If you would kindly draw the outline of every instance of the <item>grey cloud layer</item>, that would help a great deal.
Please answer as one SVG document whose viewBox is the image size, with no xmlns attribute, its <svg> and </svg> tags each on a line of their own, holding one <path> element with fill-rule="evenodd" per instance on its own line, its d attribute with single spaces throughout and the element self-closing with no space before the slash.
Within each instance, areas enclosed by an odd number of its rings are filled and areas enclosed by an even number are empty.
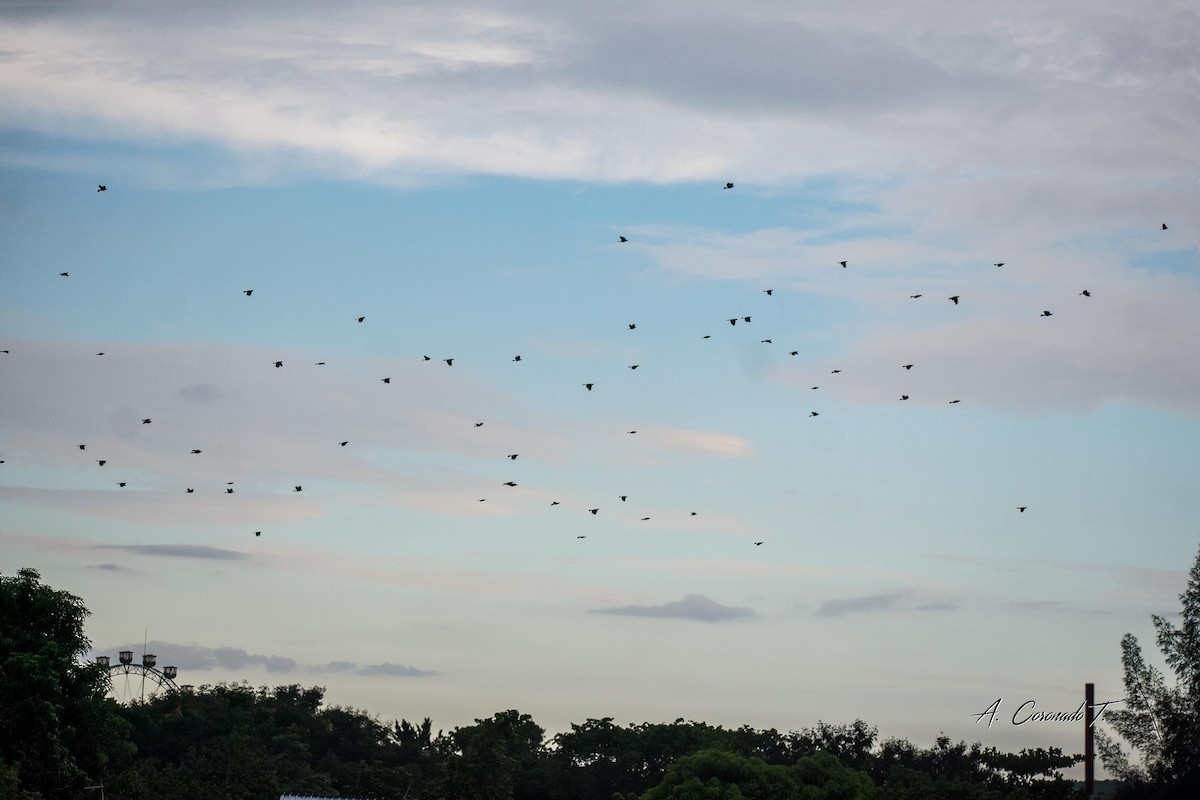
<svg viewBox="0 0 1200 800">
<path fill-rule="evenodd" d="M 708 622 L 717 622 L 754 616 L 752 608 L 724 606 L 703 595 L 688 594 L 682 600 L 669 602 L 659 606 L 628 606 L 593 609 L 590 613 L 614 615 L 659 618 L 677 618 Z"/>
<path fill-rule="evenodd" d="M 186 673 L 213 670 L 237 671 L 252 667 L 261 667 L 274 674 L 288 674 L 299 672 L 318 674 L 331 673 L 351 673 L 365 676 L 418 677 L 436 674 L 416 667 L 390 663 L 359 666 L 349 661 L 333 661 L 323 665 L 310 665 L 300 664 L 290 657 L 274 655 L 251 654 L 241 648 L 223 647 L 213 648 L 156 641 L 145 644 L 146 651 L 156 655 L 158 664 L 176 666 L 183 674 L 179 680 L 187 680 Z M 113 659 L 120 650 L 131 650 L 139 659 L 144 645 L 137 643 L 119 645 L 93 651 L 94 655 L 108 654 Z"/>
</svg>

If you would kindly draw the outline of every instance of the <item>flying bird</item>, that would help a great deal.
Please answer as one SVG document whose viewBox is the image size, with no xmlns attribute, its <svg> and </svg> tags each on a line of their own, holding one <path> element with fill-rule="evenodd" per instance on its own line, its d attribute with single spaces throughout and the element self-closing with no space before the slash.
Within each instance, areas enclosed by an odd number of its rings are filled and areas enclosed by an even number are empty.
<svg viewBox="0 0 1200 800">
<path fill-rule="evenodd" d="M 452 366 L 454 359 L 452 358 L 447 358 L 442 360 L 444 361 L 449 365 L 447 366 Z"/>
<path fill-rule="evenodd" d="M 192 449 L 190 454 L 200 454 L 202 451 L 198 449 Z"/>
<path fill-rule="evenodd" d="M 642 520 L 640 521 L 646 521 L 650 520 L 650 517 L 644 517 L 640 519 Z"/>
<path fill-rule="evenodd" d="M 86 448 L 86 444 L 79 444 L 78 447 L 80 450 L 84 450 Z"/>
<path fill-rule="evenodd" d="M 902 365 L 902 368 L 909 370 L 915 365 L 913 364 L 905 364 L 907 365 Z"/>
<path fill-rule="evenodd" d="M 272 363 L 274 363 L 274 367 L 276 368 L 280 368 L 284 365 L 282 361 L 276 361 Z"/>
<path fill-rule="evenodd" d="M 842 268 L 847 268 L 848 261 L 841 261 L 837 263 L 841 265 Z"/>
<path fill-rule="evenodd" d="M 743 319 L 746 323 L 750 323 L 751 322 L 751 318 L 750 316 L 747 316 L 743 317 Z"/>
<path fill-rule="evenodd" d="M 361 316 L 357 317 L 357 322 L 361 323 L 365 320 L 365 316 Z"/>
<path fill-rule="evenodd" d="M 561 504 L 558 502 L 560 501 L 552 501 L 550 505 L 553 506 Z"/>
<path fill-rule="evenodd" d="M 628 368 L 632 370 L 636 370 L 640 365 L 636 364 L 634 365 L 629 365 Z"/>
<path fill-rule="evenodd" d="M 226 488 L 226 493 L 228 494 L 232 494 L 234 493 L 234 489 L 232 488 Z"/>
<path fill-rule="evenodd" d="M 325 365 L 326 362 L 322 361 L 320 362 L 315 362 L 315 365 Z"/>
<path fill-rule="evenodd" d="M 60 274 L 59 272 L 59 276 L 64 277 L 69 277 L 69 273 L 67 272 L 61 272 Z"/>
<path fill-rule="evenodd" d="M 1086 289 L 1082 291 L 1081 290 L 1080 295 L 1086 297 L 1091 297 L 1091 294 L 1089 290 Z"/>
<path fill-rule="evenodd" d="M 626 501 L 627 497 L 626 495 L 622 495 L 618 497 L 622 502 Z"/>
<path fill-rule="evenodd" d="M 819 389 L 819 386 L 813 386 L 812 385 L 811 390 L 815 390 Z"/>
<path fill-rule="evenodd" d="M 624 236 L 619 236 L 619 242 L 624 243 L 625 243 L 629 240 Z"/>
<path fill-rule="evenodd" d="M 510 455 L 506 456 L 512 460 L 516 460 L 519 454 L 508 454 Z"/>
<path fill-rule="evenodd" d="M 588 391 L 592 390 L 594 384 L 590 383 L 586 383 L 582 384 Z"/>
<path fill-rule="evenodd" d="M 1047 317 L 1052 316 L 1052 313 L 1048 310 L 1044 310 L 1041 314 L 1040 316 Z"/>
<path fill-rule="evenodd" d="M 637 432 L 636 430 L 632 430 L 627 432 L 629 434 L 636 434 Z"/>
<path fill-rule="evenodd" d="M 1005 262 L 997 262 L 999 263 L 994 263 L 994 266 L 998 268 L 1005 266 Z"/>
<path fill-rule="evenodd" d="M 107 191 L 107 189 L 106 185 L 100 184 L 98 184 L 98 187 L 97 192 L 102 192 Z M 1164 228 L 1165 230 L 1165 225 Z"/>
<path fill-rule="evenodd" d="M 840 369 L 835 369 L 831 371 L 831 374 L 837 374 L 842 372 L 842 370 Z"/>
<path fill-rule="evenodd" d="M 244 290 L 244 294 L 249 297 L 250 296 L 251 296 L 254 290 L 250 289 L 251 290 Z"/>
<path fill-rule="evenodd" d="M 152 422 L 151 418 L 145 418 L 141 420 L 142 424 L 149 424 Z"/>
<path fill-rule="evenodd" d="M 1017 508 L 1020 513 L 1023 513 L 1026 509 L 1028 507 L 1022 506 Z"/>
<path fill-rule="evenodd" d="M 773 295 L 773 289 L 765 289 L 767 290 L 763 290 L 766 295 L 771 296 Z"/>
<path fill-rule="evenodd" d="M 473 425 L 477 428 L 480 427 L 485 423 L 482 422 L 478 422 Z"/>
<path fill-rule="evenodd" d="M 794 351 L 790 351 L 789 355 L 794 356 L 798 355 L 798 351 L 792 350 Z"/>
<path fill-rule="evenodd" d="M 1161 230 L 1165 230 L 1164 231 L 1168 229 L 1168 226 L 1164 223 L 1162 223 Z"/>
<path fill-rule="evenodd" d="M 294 492 L 298 492 L 302 491 L 302 486 L 298 485 L 297 485 L 295 486 L 294 487 Z"/>
<path fill-rule="evenodd" d="M 586 535 L 577 535 L 576 538 L 579 539 L 585 539 L 587 538 Z"/>
<path fill-rule="evenodd" d="M 723 189 L 730 189 L 734 188 L 734 183 L 730 182 L 728 182 L 724 185 Z"/>
<path fill-rule="evenodd" d="M 423 355 L 422 357 L 424 361 L 430 361 L 432 360 L 431 357 L 427 356 L 428 355 Z"/>
<path fill-rule="evenodd" d="M 754 542 L 754 545 L 756 546 L 760 546 L 765 542 L 761 541 L 757 541 L 759 542 Z"/>
<path fill-rule="evenodd" d="M 382 382 L 386 384 L 390 384 L 390 377 L 386 377 L 381 379 Z"/>
<path fill-rule="evenodd" d="M 900 400 L 903 401 L 908 400 L 910 396 L 906 395 L 901 395 Z"/>
<path fill-rule="evenodd" d="M 737 321 L 737 319 L 736 318 L 732 318 L 728 320 L 730 321 L 731 326 L 735 326 Z"/>
<path fill-rule="evenodd" d="M 262 532 L 260 531 L 255 531 L 255 535 L 256 537 L 260 537 Z"/>
<path fill-rule="evenodd" d="M 765 340 L 761 340 L 760 343 L 773 343 L 773 340 L 771 339 L 763 339 Z"/>
<path fill-rule="evenodd" d="M 522 359 L 521 355 L 516 355 L 512 360 L 515 362 L 520 362 Z"/>
<path fill-rule="evenodd" d="M 627 328 L 631 330 L 636 329 L 636 323 L 629 323 Z"/>
<path fill-rule="evenodd" d="M 98 465 L 102 467 L 106 464 L 106 460 L 102 459 L 97 461 Z"/>
<path fill-rule="evenodd" d="M 513 487 L 517 486 L 517 483 L 510 481 L 506 482 L 505 481 L 503 485 L 511 487 Z"/>
<path fill-rule="evenodd" d="M 916 299 L 921 297 L 923 295 L 919 294 L 914 294 L 916 295 L 910 295 L 910 299 Z"/>
<path fill-rule="evenodd" d="M 948 404 L 956 404 L 961 402 L 960 400 L 956 399 L 948 402 L 950 403 Z"/>
<path fill-rule="evenodd" d="M 194 489 L 189 487 L 187 488 L 186 489 L 186 493 L 194 493 Z"/>
<path fill-rule="evenodd" d="M 343 442 L 339 442 L 339 446 L 345 447 L 350 442 L 346 441 L 341 441 Z"/>
<path fill-rule="evenodd" d="M 594 508 L 596 509 L 589 509 L 590 513 L 594 515 L 598 514 L 598 508 Z"/>
<path fill-rule="evenodd" d="M 818 412 L 813 411 L 811 412 L 810 413 L 810 418 L 813 417 L 819 416 Z"/>
<path fill-rule="evenodd" d="M 106 354 L 105 352 L 100 352 L 95 354 L 95 355 L 100 356 L 102 356 Z M 9 351 L 5 351 L 3 352 L 7 352 Z"/>
<path fill-rule="evenodd" d="M 123 488 L 124 486 L 125 488 L 126 484 L 125 482 L 120 482 L 119 481 L 118 486 Z"/>
<path fill-rule="evenodd" d="M 698 512 L 693 512 L 695 511 L 691 512 L 690 511 L 690 516 L 696 516 Z"/>
<path fill-rule="evenodd" d="M 948 299 L 957 305 L 959 302 L 959 296 L 953 296 L 949 298 Z"/>
</svg>

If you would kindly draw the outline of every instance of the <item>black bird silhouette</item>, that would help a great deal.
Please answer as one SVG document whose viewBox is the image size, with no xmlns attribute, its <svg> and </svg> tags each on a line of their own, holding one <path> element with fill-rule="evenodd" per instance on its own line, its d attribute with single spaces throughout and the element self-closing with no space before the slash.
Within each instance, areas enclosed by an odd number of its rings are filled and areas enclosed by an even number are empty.
<svg viewBox="0 0 1200 800">
<path fill-rule="evenodd" d="M 149 418 L 146 418 L 142 419 L 142 424 L 150 424 L 152 420 Z"/>
<path fill-rule="evenodd" d="M 959 302 L 959 296 L 953 296 L 949 298 L 948 299 L 957 305 Z"/>
<path fill-rule="evenodd" d="M 1051 312 L 1047 310 L 1044 310 L 1041 314 L 1040 316 L 1047 317 L 1052 316 Z"/>
<path fill-rule="evenodd" d="M 723 189 L 730 189 L 734 188 L 734 183 L 730 182 L 728 182 L 724 185 Z"/>
<path fill-rule="evenodd" d="M 589 391 L 593 390 L 592 389 L 594 384 L 590 383 L 586 383 L 582 385 Z"/>
<path fill-rule="evenodd" d="M 509 481 L 502 484 L 506 486 L 513 487 L 517 486 L 517 483 L 510 481 Z"/>
<path fill-rule="evenodd" d="M 737 319 L 736 318 L 732 318 L 728 320 L 730 321 L 731 326 L 735 326 L 737 321 Z"/>
<path fill-rule="evenodd" d="M 690 511 L 690 516 L 696 516 L 698 512 L 693 512 L 695 511 L 691 512 Z"/>
<path fill-rule="evenodd" d="M 795 351 L 790 351 L 789 355 L 794 356 L 798 355 L 798 351 L 793 350 Z"/>
<path fill-rule="evenodd" d="M 909 370 L 915 365 L 913 364 L 905 364 L 907 365 L 902 365 L 902 368 Z"/>
<path fill-rule="evenodd" d="M 190 454 L 200 454 L 202 451 L 198 449 L 192 449 Z"/>
<path fill-rule="evenodd" d="M 750 323 L 751 322 L 751 318 L 750 316 L 747 316 L 743 317 L 743 319 L 746 323 Z"/>
<path fill-rule="evenodd" d="M 1162 223 L 1162 225 L 1161 229 L 1163 230 L 1167 230 L 1168 228 L 1168 226 L 1164 223 Z"/>
<path fill-rule="evenodd" d="M 618 497 L 622 502 L 626 501 L 627 497 L 626 495 L 622 495 Z"/>
<path fill-rule="evenodd" d="M 262 532 L 260 531 L 255 531 L 255 535 L 256 537 L 260 537 Z"/>
<path fill-rule="evenodd" d="M 560 501 L 552 501 L 550 505 L 553 506 L 561 504 L 558 502 Z"/>
<path fill-rule="evenodd" d="M 994 264 L 995 267 L 999 268 L 1004 266 L 1006 262 L 999 262 Z"/>
<path fill-rule="evenodd" d="M 773 340 L 771 339 L 763 339 L 765 340 L 761 340 L 760 343 L 773 343 Z"/>
<path fill-rule="evenodd" d="M 100 352 L 95 354 L 98 356 L 102 356 L 106 354 L 105 352 Z M 7 352 L 9 351 L 5 351 L 3 352 Z"/>
<path fill-rule="evenodd" d="M 1086 289 L 1080 292 L 1080 296 L 1091 297 L 1091 294 L 1089 290 Z"/>
<path fill-rule="evenodd" d="M 1020 513 L 1023 513 L 1026 509 L 1028 507 L 1022 506 L 1017 508 Z"/>
<path fill-rule="evenodd" d="M 516 355 L 512 360 L 515 362 L 519 362 L 523 359 L 520 355 Z"/>
<path fill-rule="evenodd" d="M 955 400 L 949 401 L 949 404 L 956 404 L 961 402 L 961 401 L 957 399 Z"/>
<path fill-rule="evenodd" d="M 506 456 L 512 460 L 516 460 L 519 454 L 508 454 L 510 455 Z"/>
<path fill-rule="evenodd" d="M 234 489 L 232 488 L 226 488 L 226 493 L 231 494 L 235 493 L 234 492 Z"/>
<path fill-rule="evenodd" d="M 346 441 L 339 442 L 339 446 L 345 447 L 349 443 L 348 440 Z"/>
<path fill-rule="evenodd" d="M 452 366 L 454 358 L 445 358 L 447 359 L 443 359 L 443 361 L 449 365 L 447 366 Z"/>
<path fill-rule="evenodd" d="M 244 294 L 249 297 L 250 296 L 251 296 L 254 290 L 250 289 L 252 290 L 244 290 Z"/>
<path fill-rule="evenodd" d="M 901 395 L 900 400 L 903 401 L 908 400 L 910 396 L 906 395 Z"/>
<path fill-rule="evenodd" d="M 810 417 L 814 417 L 819 416 L 818 412 L 813 411 L 811 412 L 810 413 Z"/>
<path fill-rule="evenodd" d="M 69 273 L 67 272 L 61 272 L 60 274 L 59 272 L 59 276 L 64 277 L 69 277 Z"/>
<path fill-rule="evenodd" d="M 766 295 L 771 296 L 773 295 L 773 289 L 765 289 L 767 290 L 763 290 Z"/>
<path fill-rule="evenodd" d="M 423 360 L 427 361 L 431 361 L 431 357 L 427 356 L 428 355 L 423 355 Z"/>
<path fill-rule="evenodd" d="M 127 483 L 123 482 L 119 482 L 118 485 L 120 487 L 125 487 Z"/>
<path fill-rule="evenodd" d="M 650 520 L 650 517 L 644 517 L 640 519 L 642 520 L 640 521 L 646 521 Z"/>
<path fill-rule="evenodd" d="M 754 545 L 756 546 L 760 546 L 765 542 L 761 541 L 757 541 L 759 542 L 754 542 Z"/>
<path fill-rule="evenodd" d="M 919 294 L 914 294 L 916 295 L 910 295 L 910 299 L 916 299 L 921 297 L 923 295 Z"/>
<path fill-rule="evenodd" d="M 106 185 L 100 184 L 98 184 L 98 187 L 97 192 L 102 192 L 107 191 L 107 189 Z"/>
<path fill-rule="evenodd" d="M 594 515 L 598 514 L 598 508 L 593 508 L 595 509 L 589 509 L 590 513 Z"/>
<path fill-rule="evenodd" d="M 637 432 L 636 430 L 632 430 L 627 432 L 629 434 L 636 434 Z"/>
<path fill-rule="evenodd" d="M 819 386 L 814 386 L 810 387 L 812 390 L 816 390 L 819 389 Z"/>
<path fill-rule="evenodd" d="M 294 487 L 294 492 L 298 492 L 302 491 L 302 487 L 303 486 L 297 485 L 295 486 Z"/>
<path fill-rule="evenodd" d="M 322 362 L 315 362 L 315 365 L 325 365 L 326 362 L 320 361 Z"/>
<path fill-rule="evenodd" d="M 187 488 L 186 489 L 186 493 L 194 493 L 194 489 L 189 487 Z"/>
<path fill-rule="evenodd" d="M 843 268 L 847 268 L 848 261 L 840 261 L 839 263 L 842 267 Z"/>
<path fill-rule="evenodd" d="M 482 422 L 478 422 L 473 425 L 477 428 L 480 427 L 485 423 Z"/>
<path fill-rule="evenodd" d="M 365 316 L 360 316 L 356 318 L 358 322 L 361 323 L 365 320 Z"/>
<path fill-rule="evenodd" d="M 382 382 L 386 384 L 390 384 L 390 377 L 386 377 L 381 379 Z"/>
<path fill-rule="evenodd" d="M 636 364 L 634 365 L 629 365 L 628 368 L 632 370 L 636 370 L 640 365 Z"/>
<path fill-rule="evenodd" d="M 98 465 L 102 467 L 106 464 L 106 460 L 102 459 L 97 461 Z"/>
<path fill-rule="evenodd" d="M 84 450 L 86 448 L 86 444 L 79 444 L 78 447 L 80 450 Z"/>
<path fill-rule="evenodd" d="M 711 335 L 705 335 L 701 337 L 703 338 L 701 339 L 707 339 L 711 338 Z"/>
<path fill-rule="evenodd" d="M 635 323 L 629 323 L 628 325 L 628 329 L 632 330 L 637 328 Z"/>
<path fill-rule="evenodd" d="M 623 243 L 627 242 L 629 240 L 624 236 L 619 236 L 619 240 L 622 244 Z"/>
<path fill-rule="evenodd" d="M 275 368 L 280 368 L 284 365 L 282 361 L 275 361 L 274 364 Z"/>
<path fill-rule="evenodd" d="M 840 369 L 835 369 L 831 371 L 831 374 L 837 374 L 843 371 Z"/>
<path fill-rule="evenodd" d="M 579 539 L 585 539 L 587 538 L 586 535 L 577 535 L 576 538 Z"/>
</svg>

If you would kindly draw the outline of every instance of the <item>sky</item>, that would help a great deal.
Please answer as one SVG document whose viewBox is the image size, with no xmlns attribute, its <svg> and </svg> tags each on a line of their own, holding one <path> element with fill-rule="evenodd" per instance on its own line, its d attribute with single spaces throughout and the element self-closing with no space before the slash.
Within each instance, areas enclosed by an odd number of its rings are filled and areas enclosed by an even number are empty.
<svg viewBox="0 0 1200 800">
<path fill-rule="evenodd" d="M 84 600 L 96 654 L 147 646 L 187 684 L 324 685 L 327 702 L 449 729 L 509 708 L 529 714 L 551 734 L 595 717 L 623 724 L 684 719 L 785 730 L 860 719 L 926 747 L 941 733 L 1002 748 L 1083 748 L 1078 724 L 1018 722 L 1030 711 L 1075 711 L 1088 681 L 1101 701 L 1123 698 L 1119 640 L 1132 632 L 1157 664 L 1151 614 L 1174 615 L 1200 543 L 1200 291 L 1196 13 L 1187 2 L 962 3 L 631 2 L 149 3 L 0 3 L 0 573 L 28 567 Z"/>
</svg>

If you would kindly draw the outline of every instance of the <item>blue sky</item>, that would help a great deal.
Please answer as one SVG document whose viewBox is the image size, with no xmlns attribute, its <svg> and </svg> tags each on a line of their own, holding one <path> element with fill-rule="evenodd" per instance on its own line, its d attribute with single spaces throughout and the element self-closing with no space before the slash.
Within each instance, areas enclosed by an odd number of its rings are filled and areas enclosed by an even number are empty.
<svg viewBox="0 0 1200 800">
<path fill-rule="evenodd" d="M 586 4 L 204 4 L 70 4 L 0 8 L 0 238 L 1 571 L 29 566 L 85 599 L 98 652 L 148 638 L 186 682 L 321 683 L 329 701 L 449 727 L 516 707 L 554 732 L 593 716 L 635 722 L 685 718 L 786 729 L 859 718 L 925 745 L 941 732 L 1002 747 L 1080 747 L 1073 727 L 975 723 L 994 699 L 1073 711 L 1088 680 L 1103 700 L 1121 696 L 1119 638 L 1130 631 L 1151 647 L 1150 614 L 1174 612 L 1197 546 L 1200 387 L 1194 63 L 1186 3 L 1091 3 L 1084 12 L 1020 2 L 1002 17 L 954 3 L 820 5 L 658 2 L 594 11 Z"/>
</svg>

